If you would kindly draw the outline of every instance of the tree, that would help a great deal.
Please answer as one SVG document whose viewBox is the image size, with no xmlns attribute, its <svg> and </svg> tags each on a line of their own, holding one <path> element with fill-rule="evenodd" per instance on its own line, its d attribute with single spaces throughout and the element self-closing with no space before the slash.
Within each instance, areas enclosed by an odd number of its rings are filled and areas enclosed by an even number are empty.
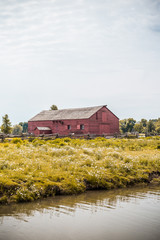
<svg viewBox="0 0 160 240">
<path fill-rule="evenodd" d="M 120 122 L 120 132 L 123 133 L 127 132 L 126 127 L 127 123 L 127 119 L 122 119 L 124 120 L 120 120 L 119 124 Z"/>
<path fill-rule="evenodd" d="M 147 120 L 145 119 L 141 119 L 141 121 L 140 122 L 143 127 L 146 127 L 147 125 Z"/>
<path fill-rule="evenodd" d="M 147 120 L 145 119 L 140 119 L 142 120 L 134 125 L 134 130 L 137 132 L 142 133 L 146 133 L 147 131 Z"/>
<path fill-rule="evenodd" d="M 142 127 L 141 133 L 147 133 L 147 129 L 148 121 L 145 119 L 141 119 L 140 123 Z"/>
<path fill-rule="evenodd" d="M 12 127 L 11 128 L 11 123 L 7 114 L 6 113 L 4 117 L 2 117 L 2 122 L 1 131 L 6 134 L 7 134 L 11 133 Z"/>
<path fill-rule="evenodd" d="M 58 107 L 56 105 L 52 105 L 50 108 L 50 110 L 58 110 Z"/>
<path fill-rule="evenodd" d="M 21 125 L 17 124 L 18 125 L 14 125 L 12 131 L 13 136 L 14 135 L 18 135 L 22 134 L 22 131 L 23 129 Z"/>
<path fill-rule="evenodd" d="M 131 132 L 132 132 L 133 129 L 136 122 L 137 121 L 132 118 L 127 118 L 129 119 L 120 120 L 120 129 L 122 133 Z"/>
<path fill-rule="evenodd" d="M 137 121 L 132 118 L 128 118 L 127 123 L 127 132 L 132 132 L 133 129 L 136 122 Z"/>
<path fill-rule="evenodd" d="M 28 131 L 28 122 L 20 122 L 19 125 L 22 126 L 23 130 L 22 131 L 23 133 L 27 133 Z"/>
<path fill-rule="evenodd" d="M 153 121 L 151 120 L 148 121 L 147 129 L 149 133 L 153 133 L 155 130 L 155 126 Z"/>
<path fill-rule="evenodd" d="M 157 129 L 155 129 L 157 134 L 160 134 L 160 118 L 158 118 L 155 124 L 155 128 Z"/>
<path fill-rule="evenodd" d="M 142 133 L 143 129 L 143 127 L 141 123 L 136 123 L 134 126 L 134 130 L 137 132 Z"/>
</svg>

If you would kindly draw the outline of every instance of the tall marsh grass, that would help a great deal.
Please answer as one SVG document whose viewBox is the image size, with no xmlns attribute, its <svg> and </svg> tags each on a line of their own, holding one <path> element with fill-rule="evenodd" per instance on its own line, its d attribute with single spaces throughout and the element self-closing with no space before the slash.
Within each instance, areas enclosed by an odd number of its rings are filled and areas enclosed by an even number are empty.
<svg viewBox="0 0 160 240">
<path fill-rule="evenodd" d="M 52 196 L 56 194 L 75 194 L 83 192 L 89 189 L 110 189 L 120 187 L 124 187 L 138 183 L 149 182 L 153 181 L 153 178 L 157 178 L 160 174 L 160 138 L 154 138 L 136 139 L 112 139 L 98 138 L 91 140 L 65 138 L 45 141 L 43 140 L 35 139 L 32 141 L 14 139 L 10 142 L 0 143 L 0 203 L 4 203 L 28 201 L 32 201 L 43 197 Z"/>
</svg>

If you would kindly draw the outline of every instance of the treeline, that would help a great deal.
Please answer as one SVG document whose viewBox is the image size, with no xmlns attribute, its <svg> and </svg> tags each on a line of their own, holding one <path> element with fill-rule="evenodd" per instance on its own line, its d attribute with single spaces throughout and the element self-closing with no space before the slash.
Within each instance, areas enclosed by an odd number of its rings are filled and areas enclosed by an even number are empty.
<svg viewBox="0 0 160 240">
<path fill-rule="evenodd" d="M 127 119 L 120 120 L 120 132 L 121 134 L 128 133 L 136 132 L 139 133 L 143 133 L 147 135 L 159 135 L 160 133 L 160 118 L 156 119 L 149 120 L 149 121 L 145 119 L 140 119 L 142 120 L 137 122 L 135 119 L 131 118 L 129 118 Z M 12 125 L 10 120 L 7 114 L 5 114 L 2 118 L 2 124 L 0 128 L 1 132 L 5 134 L 8 134 L 19 135 L 23 133 L 27 133 L 28 131 L 28 122 L 20 122 L 20 123 L 13 126 Z"/>
<path fill-rule="evenodd" d="M 159 135 L 160 133 L 160 118 L 156 119 L 152 119 L 148 121 L 145 119 L 141 119 L 141 121 L 136 122 L 136 120 L 132 118 L 130 118 L 126 119 L 120 120 L 120 131 L 122 134 L 125 133 L 130 132 L 134 132 L 143 133 L 147 135 Z"/>
<path fill-rule="evenodd" d="M 5 114 L 2 118 L 2 124 L 0 128 L 1 132 L 5 134 L 21 135 L 23 133 L 27 133 L 28 131 L 28 122 L 20 122 L 20 123 L 13 126 L 12 125 L 10 120 L 7 114 Z"/>
</svg>

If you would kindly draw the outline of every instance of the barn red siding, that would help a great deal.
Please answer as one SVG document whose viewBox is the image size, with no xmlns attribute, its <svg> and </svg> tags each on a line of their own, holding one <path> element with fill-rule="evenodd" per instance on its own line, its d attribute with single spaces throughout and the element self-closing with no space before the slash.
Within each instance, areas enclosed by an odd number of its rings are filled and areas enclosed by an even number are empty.
<svg viewBox="0 0 160 240">
<path fill-rule="evenodd" d="M 94 134 L 101 135 L 105 134 L 112 135 L 116 133 L 119 133 L 119 120 L 110 110 L 105 107 L 102 108 L 90 118 L 90 124 L 89 131 Z"/>
<path fill-rule="evenodd" d="M 29 121 L 28 124 L 28 132 L 33 133 L 36 135 L 38 135 L 35 131 L 36 127 L 47 127 L 51 128 L 53 134 L 66 135 L 68 135 L 72 133 L 79 134 L 88 134 L 89 132 L 89 120 L 87 119 L 83 119 L 79 120 L 70 120 L 52 121 L 32 121 L 34 122 Z M 77 127 L 79 124 L 79 126 L 83 124 L 84 125 L 84 129 L 78 129 Z M 68 124 L 69 125 L 71 126 L 71 129 L 67 129 Z"/>
<path fill-rule="evenodd" d="M 28 132 L 30 133 L 34 133 L 35 135 L 39 135 L 37 130 L 36 132 L 36 127 L 48 127 L 51 129 L 53 134 L 66 135 L 68 135 L 72 133 L 77 134 L 83 134 L 108 135 L 112 135 L 116 133 L 119 133 L 119 120 L 109 109 L 104 106 L 98 111 L 89 118 L 87 119 L 64 120 L 63 119 L 59 121 L 29 121 L 28 124 Z M 80 129 L 80 125 L 84 124 L 84 129 Z M 72 129 L 68 129 L 68 125 L 70 125 Z"/>
</svg>

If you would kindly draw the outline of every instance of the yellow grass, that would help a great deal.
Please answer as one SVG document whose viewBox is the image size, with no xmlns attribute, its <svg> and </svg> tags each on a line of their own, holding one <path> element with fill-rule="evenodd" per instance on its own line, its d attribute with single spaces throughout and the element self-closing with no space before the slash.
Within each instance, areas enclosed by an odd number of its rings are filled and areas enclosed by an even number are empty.
<svg viewBox="0 0 160 240">
<path fill-rule="evenodd" d="M 86 191 L 88 189 L 108 189 L 120 187 L 124 187 L 144 182 L 149 183 L 155 178 L 158 183 L 157 177 L 160 175 L 160 138 L 154 138 L 136 139 L 112 139 L 98 138 L 93 140 L 75 139 L 65 138 L 45 141 L 36 139 L 31 142 L 26 140 L 14 139 L 10 142 L 0 143 L 0 203 L 5 203 L 27 201 L 32 201 L 44 197 L 51 196 L 57 194 L 75 194 Z"/>
</svg>

